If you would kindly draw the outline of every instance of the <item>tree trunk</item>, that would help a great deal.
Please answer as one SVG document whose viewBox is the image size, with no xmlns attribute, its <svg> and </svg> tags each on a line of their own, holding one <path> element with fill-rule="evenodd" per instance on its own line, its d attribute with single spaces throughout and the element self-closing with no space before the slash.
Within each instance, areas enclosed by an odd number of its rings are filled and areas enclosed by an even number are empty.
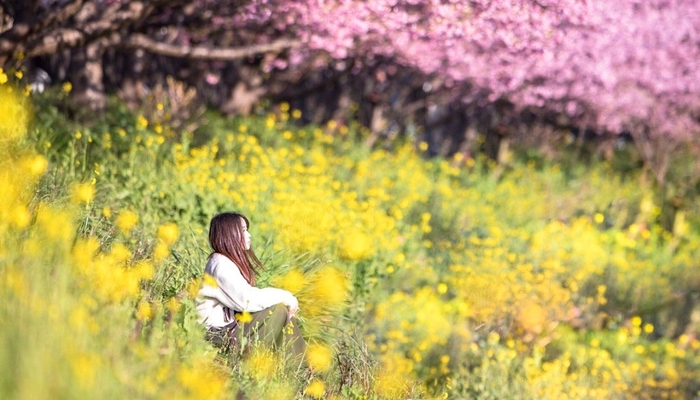
<svg viewBox="0 0 700 400">
<path fill-rule="evenodd" d="M 124 74 L 124 78 L 119 91 L 119 96 L 130 109 L 134 110 L 140 105 L 146 93 L 146 88 L 143 79 L 145 60 L 145 51 L 138 49 L 130 53 L 123 55 L 128 66 Z"/>
<path fill-rule="evenodd" d="M 103 77 L 103 63 L 102 58 L 104 50 L 98 43 L 92 43 L 83 48 L 77 48 L 73 50 L 73 57 L 71 64 L 69 75 L 73 88 L 73 99 L 77 107 L 86 107 L 93 111 L 103 111 L 106 105 L 106 98 Z"/>
<path fill-rule="evenodd" d="M 262 77 L 257 69 L 242 66 L 236 70 L 235 82 L 230 85 L 232 87 L 229 99 L 220 106 L 221 111 L 229 115 L 250 115 L 254 107 L 263 97 L 267 92 L 267 88 Z"/>
</svg>

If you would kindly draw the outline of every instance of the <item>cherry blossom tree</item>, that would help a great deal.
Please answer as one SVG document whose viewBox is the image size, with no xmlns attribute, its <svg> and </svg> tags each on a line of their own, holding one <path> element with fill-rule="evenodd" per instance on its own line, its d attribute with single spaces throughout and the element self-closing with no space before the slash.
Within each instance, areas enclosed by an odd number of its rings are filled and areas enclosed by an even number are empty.
<svg viewBox="0 0 700 400">
<path fill-rule="evenodd" d="M 314 0 L 295 2 L 261 0 L 249 3 L 234 19 L 238 26 L 274 24 L 280 32 L 290 32 L 304 44 L 293 50 L 288 62 L 293 65 L 310 58 L 360 71 L 365 64 L 371 64 L 378 58 L 391 60 L 393 65 L 420 72 L 432 88 L 450 93 L 452 101 L 481 104 L 505 99 L 517 109 L 538 108 L 566 117 L 571 123 L 601 132 L 631 133 L 647 162 L 654 161 L 654 150 L 671 140 L 690 140 L 700 129 L 700 69 L 696 67 L 700 54 L 700 3 L 692 0 L 624 0 L 611 3 L 600 0 L 573 0 L 469 1 L 423 0 L 336 1 Z M 287 63 L 276 60 L 270 67 L 287 68 Z M 659 165 L 658 176 L 663 177 L 665 166 Z M 649 141 L 655 141 L 653 150 L 648 149 Z M 325 54 L 329 59 L 318 58 L 318 54 Z"/>
<path fill-rule="evenodd" d="M 68 48 L 138 50 L 165 57 L 207 63 L 209 71 L 202 79 L 218 83 L 216 75 L 232 62 L 236 70 L 247 68 L 258 72 L 245 76 L 247 81 L 261 80 L 260 95 L 291 97 L 299 86 L 322 87 L 332 78 L 340 97 L 371 105 L 370 115 L 380 109 L 395 113 L 395 120 L 405 120 L 418 113 L 430 114 L 430 107 L 450 105 L 450 110 L 494 109 L 494 104 L 508 104 L 514 114 L 528 109 L 555 115 L 570 125 L 608 134 L 631 133 L 646 162 L 656 165 L 658 178 L 663 178 L 666 160 L 655 161 L 657 150 L 672 142 L 693 140 L 700 127 L 700 69 L 695 66 L 700 56 L 700 2 L 689 0 L 623 0 L 612 2 L 601 0 L 259 0 L 237 1 L 194 0 L 158 1 L 94 0 L 17 0 L 2 3 L 4 27 L 0 37 L 0 64 L 5 65 L 13 59 L 49 55 Z M 87 51 L 88 56 L 99 58 L 102 51 Z M 375 118 L 365 117 L 367 125 Z"/>
</svg>

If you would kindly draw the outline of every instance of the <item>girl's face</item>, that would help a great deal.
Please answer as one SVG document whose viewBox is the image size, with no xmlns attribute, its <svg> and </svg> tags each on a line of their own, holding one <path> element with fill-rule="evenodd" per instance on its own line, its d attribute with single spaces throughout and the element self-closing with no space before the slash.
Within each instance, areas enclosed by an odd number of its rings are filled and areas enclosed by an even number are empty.
<svg viewBox="0 0 700 400">
<path fill-rule="evenodd" d="M 251 246 L 251 236 L 249 232 L 248 231 L 248 227 L 245 221 L 246 220 L 242 220 L 244 238 L 245 248 L 246 250 L 250 250 Z"/>
</svg>

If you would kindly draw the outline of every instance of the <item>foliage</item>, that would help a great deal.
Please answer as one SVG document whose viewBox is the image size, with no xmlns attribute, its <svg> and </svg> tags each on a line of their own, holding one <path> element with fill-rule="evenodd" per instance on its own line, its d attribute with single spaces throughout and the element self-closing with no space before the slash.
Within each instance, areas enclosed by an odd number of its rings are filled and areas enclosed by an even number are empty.
<svg viewBox="0 0 700 400">
<path fill-rule="evenodd" d="M 169 135 L 115 102 L 107 115 L 84 126 L 67 117 L 48 101 L 61 92 L 35 98 L 35 123 L 28 128 L 18 119 L 0 118 L 0 132 L 13 132 L 2 139 L 0 230 L 0 392 L 7 398 L 61 397 L 230 398 L 232 392 L 276 398 L 633 398 L 692 397 L 700 390 L 698 325 L 689 319 L 699 282 L 695 272 L 700 231 L 692 218 L 679 217 L 672 231 L 661 228 L 657 194 L 638 171 L 619 176 L 607 163 L 565 170 L 556 164 L 514 161 L 505 172 L 482 158 L 425 159 L 421 154 L 427 147 L 395 142 L 393 148 L 371 151 L 359 144 L 362 134 L 345 126 L 295 127 L 299 114 L 289 107 L 250 118 L 224 119 L 211 114 L 206 137 Z M 237 209 L 250 217 L 254 246 L 267 267 L 260 282 L 288 288 L 300 297 L 300 325 L 309 342 L 315 374 L 309 377 L 264 350 L 225 357 L 205 342 L 192 305 L 207 254 L 206 231 L 210 217 L 224 209 Z"/>
</svg>

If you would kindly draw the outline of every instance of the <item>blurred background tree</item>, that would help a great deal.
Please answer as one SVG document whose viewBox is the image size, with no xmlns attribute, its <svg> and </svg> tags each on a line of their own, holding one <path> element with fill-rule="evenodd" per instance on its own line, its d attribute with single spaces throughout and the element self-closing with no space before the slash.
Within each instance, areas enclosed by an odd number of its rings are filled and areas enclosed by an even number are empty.
<svg viewBox="0 0 700 400">
<path fill-rule="evenodd" d="M 193 93 L 178 116 L 196 117 L 198 105 L 208 105 L 231 115 L 251 113 L 256 105 L 286 102 L 302 113 L 301 122 L 358 122 L 370 131 L 367 141 L 370 146 L 403 134 L 428 143 L 430 154 L 464 153 L 464 160 L 480 151 L 506 165 L 514 145 L 534 148 L 546 154 L 560 155 L 561 143 L 575 144 L 580 154 L 584 143 L 598 157 L 611 158 L 617 147 L 634 144 L 635 154 L 659 184 L 666 184 L 673 167 L 671 160 L 682 154 L 697 154 L 700 125 L 700 73 L 695 64 L 700 57 L 700 4 L 689 0 L 622 1 L 618 2 L 560 0 L 511 2 L 430 0 L 314 1 L 252 0 L 248 1 L 4 0 L 1 4 L 0 64 L 6 69 L 25 68 L 31 76 L 43 70 L 52 82 L 71 81 L 74 104 L 94 110 L 104 109 L 107 94 L 115 93 L 133 108 L 141 107 L 155 91 Z M 674 189 L 674 195 L 694 190 L 700 165 L 686 161 L 676 182 L 690 182 Z"/>
</svg>

